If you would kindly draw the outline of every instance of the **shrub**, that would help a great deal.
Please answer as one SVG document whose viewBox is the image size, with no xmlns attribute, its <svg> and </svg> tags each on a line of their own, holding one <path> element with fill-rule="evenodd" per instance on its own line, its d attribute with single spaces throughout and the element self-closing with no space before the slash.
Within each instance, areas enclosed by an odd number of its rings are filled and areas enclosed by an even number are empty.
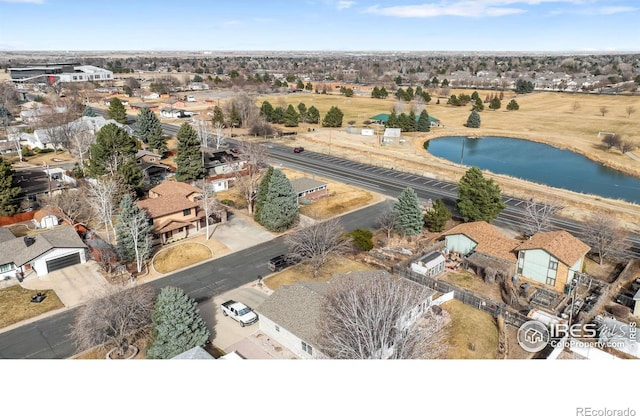
<svg viewBox="0 0 640 416">
<path fill-rule="evenodd" d="M 235 204 L 236 205 L 234 201 L 229 199 L 222 199 L 224 200 L 220 200 L 220 203 L 227 206 L 234 208 L 235 208 Z"/>
<path fill-rule="evenodd" d="M 374 246 L 372 238 L 373 236 L 371 231 L 367 229 L 355 229 L 348 234 L 352 238 L 355 248 L 361 251 L 367 251 L 371 250 Z"/>
</svg>

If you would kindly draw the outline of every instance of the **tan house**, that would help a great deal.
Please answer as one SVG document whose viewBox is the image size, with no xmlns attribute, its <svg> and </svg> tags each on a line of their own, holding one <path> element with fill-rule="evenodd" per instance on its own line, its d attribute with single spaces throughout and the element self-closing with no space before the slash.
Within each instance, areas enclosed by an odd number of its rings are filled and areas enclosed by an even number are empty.
<svg viewBox="0 0 640 416">
<path fill-rule="evenodd" d="M 147 199 L 137 202 L 139 208 L 146 210 L 150 217 L 153 225 L 153 245 L 165 244 L 188 236 L 199 231 L 205 224 L 205 212 L 201 209 L 199 199 L 203 196 L 198 188 L 182 182 L 166 181 L 152 188 Z"/>
</svg>

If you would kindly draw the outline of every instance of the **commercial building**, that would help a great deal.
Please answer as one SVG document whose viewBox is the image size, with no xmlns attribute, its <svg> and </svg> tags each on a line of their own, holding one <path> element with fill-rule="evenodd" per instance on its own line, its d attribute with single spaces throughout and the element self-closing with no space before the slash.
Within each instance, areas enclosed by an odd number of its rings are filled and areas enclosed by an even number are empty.
<svg viewBox="0 0 640 416">
<path fill-rule="evenodd" d="M 77 63 L 46 63 L 28 66 L 9 68 L 11 80 L 16 83 L 41 83 L 45 82 L 51 85 L 60 82 L 79 82 L 108 81 L 113 80 L 113 72 L 105 69 L 89 65 L 81 65 Z"/>
</svg>

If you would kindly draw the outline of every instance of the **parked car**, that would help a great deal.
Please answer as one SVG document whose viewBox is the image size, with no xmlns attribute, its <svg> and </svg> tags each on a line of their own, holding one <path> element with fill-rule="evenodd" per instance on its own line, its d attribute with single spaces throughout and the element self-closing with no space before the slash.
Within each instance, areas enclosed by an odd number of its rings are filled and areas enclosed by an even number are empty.
<svg viewBox="0 0 640 416">
<path fill-rule="evenodd" d="M 299 147 L 295 147 L 293 150 L 294 153 L 302 153 L 304 150 L 304 148 L 300 146 Z"/>
<path fill-rule="evenodd" d="M 254 312 L 247 306 L 242 303 L 231 300 L 225 302 L 221 305 L 221 309 L 224 316 L 229 316 L 240 323 L 240 326 L 243 327 L 251 324 L 258 321 L 258 315 Z"/>
<path fill-rule="evenodd" d="M 267 265 L 268 269 L 274 272 L 276 272 L 282 270 L 290 265 L 290 263 L 287 258 L 286 255 L 279 255 L 269 260 L 268 264 Z"/>
</svg>

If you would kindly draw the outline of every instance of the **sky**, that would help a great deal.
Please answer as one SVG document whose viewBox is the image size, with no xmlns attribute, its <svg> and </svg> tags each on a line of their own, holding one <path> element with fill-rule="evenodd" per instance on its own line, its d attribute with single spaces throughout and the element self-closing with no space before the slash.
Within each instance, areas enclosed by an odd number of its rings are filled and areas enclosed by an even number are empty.
<svg viewBox="0 0 640 416">
<path fill-rule="evenodd" d="M 391 1 L 347 0 L 209 0 L 178 1 L 152 0 L 112 0 L 90 1 L 52 0 L 0 0 L 0 50 L 50 50 L 71 51 L 112 50 L 259 51 L 531 51 L 624 52 L 640 50 L 640 0 L 395 0 Z"/>
</svg>

